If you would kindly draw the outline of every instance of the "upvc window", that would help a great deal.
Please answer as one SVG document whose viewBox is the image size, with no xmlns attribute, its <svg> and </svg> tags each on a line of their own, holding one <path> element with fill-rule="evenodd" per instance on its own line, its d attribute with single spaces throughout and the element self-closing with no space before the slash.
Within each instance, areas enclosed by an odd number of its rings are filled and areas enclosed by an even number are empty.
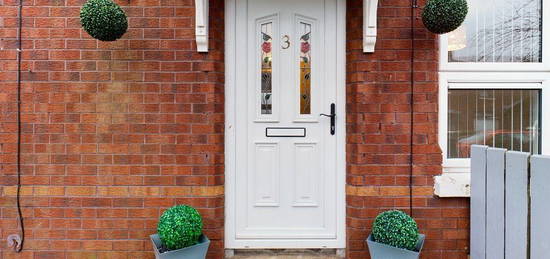
<svg viewBox="0 0 550 259">
<path fill-rule="evenodd" d="M 436 194 L 443 196 L 469 196 L 470 145 L 479 144 L 536 154 L 550 154 L 550 50 L 549 46 L 550 8 L 543 8 L 543 0 L 468 0 L 469 12 L 465 21 L 459 29 L 440 37 L 439 114 L 439 141 L 443 154 L 443 175 L 436 178 Z"/>
<path fill-rule="evenodd" d="M 543 0 L 468 0 L 469 12 L 464 23 L 456 30 L 441 37 L 440 52 L 440 71 L 494 71 L 498 70 L 513 71 L 541 71 L 550 70 L 550 51 L 542 46 L 548 46 L 550 33 L 543 33 L 543 28 L 548 28 L 549 20 L 542 17 L 549 17 L 550 7 L 543 8 Z"/>
<path fill-rule="evenodd" d="M 462 87 L 453 85 L 448 91 L 447 128 L 447 158 L 451 159 L 470 158 L 470 145 L 477 144 L 536 154 L 540 154 L 540 129 L 540 100 L 541 92 L 536 83 L 533 87 L 525 86 L 519 86 L 513 89 L 495 89 L 487 88 L 481 89 L 482 85 L 472 89 L 471 86 Z"/>
<path fill-rule="evenodd" d="M 518 151 L 529 152 L 535 154 L 550 154 L 550 97 L 550 73 L 543 72 L 527 73 L 487 72 L 481 73 L 461 72 L 440 73 L 439 106 L 439 142 L 443 152 L 443 161 L 444 173 L 469 173 L 470 168 L 469 153 L 471 145 L 478 144 Z"/>
</svg>

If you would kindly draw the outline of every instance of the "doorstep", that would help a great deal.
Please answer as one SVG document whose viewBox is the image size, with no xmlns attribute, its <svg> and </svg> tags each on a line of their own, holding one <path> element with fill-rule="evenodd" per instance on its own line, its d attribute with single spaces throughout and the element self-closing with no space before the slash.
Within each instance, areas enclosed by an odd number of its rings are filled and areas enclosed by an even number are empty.
<svg viewBox="0 0 550 259">
<path fill-rule="evenodd" d="M 225 253 L 225 258 L 238 259 L 308 259 L 338 259 L 345 258 L 345 249 L 234 249 L 227 249 Z"/>
</svg>

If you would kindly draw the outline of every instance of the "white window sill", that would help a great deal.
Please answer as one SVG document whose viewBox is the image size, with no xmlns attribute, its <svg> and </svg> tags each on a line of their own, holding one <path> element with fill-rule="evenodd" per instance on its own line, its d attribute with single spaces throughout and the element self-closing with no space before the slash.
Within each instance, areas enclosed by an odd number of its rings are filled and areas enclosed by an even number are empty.
<svg viewBox="0 0 550 259">
<path fill-rule="evenodd" d="M 470 197 L 470 173 L 442 173 L 444 174 L 435 177 L 434 192 L 436 196 L 443 197 Z"/>
</svg>

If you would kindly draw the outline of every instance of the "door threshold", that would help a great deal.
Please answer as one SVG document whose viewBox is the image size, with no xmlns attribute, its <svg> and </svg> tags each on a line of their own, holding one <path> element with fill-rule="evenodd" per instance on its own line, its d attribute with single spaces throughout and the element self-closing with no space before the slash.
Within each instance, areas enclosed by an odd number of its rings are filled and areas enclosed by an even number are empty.
<svg viewBox="0 0 550 259">
<path fill-rule="evenodd" d="M 242 259 L 312 259 L 338 259 L 345 258 L 345 249 L 225 249 L 225 258 Z"/>
</svg>

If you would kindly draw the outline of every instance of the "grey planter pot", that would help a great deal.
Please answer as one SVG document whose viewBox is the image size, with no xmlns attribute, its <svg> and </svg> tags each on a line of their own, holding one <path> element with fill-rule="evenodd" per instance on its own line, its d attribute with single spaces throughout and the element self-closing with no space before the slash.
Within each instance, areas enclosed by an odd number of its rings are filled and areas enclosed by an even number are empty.
<svg viewBox="0 0 550 259">
<path fill-rule="evenodd" d="M 160 254 L 159 250 L 162 244 L 160 238 L 157 234 L 150 235 L 151 241 L 152 241 L 156 259 L 205 259 L 208 248 L 209 247 L 210 241 L 205 235 L 201 235 L 199 239 L 199 243 L 195 245 L 188 247 L 176 250 L 172 250 L 161 253 Z"/>
<path fill-rule="evenodd" d="M 425 238 L 425 234 L 420 234 L 418 242 L 415 251 L 408 250 L 395 247 L 373 241 L 372 234 L 367 238 L 367 243 L 369 248 L 369 252 L 372 259 L 418 259 L 419 255 L 424 243 Z"/>
</svg>

